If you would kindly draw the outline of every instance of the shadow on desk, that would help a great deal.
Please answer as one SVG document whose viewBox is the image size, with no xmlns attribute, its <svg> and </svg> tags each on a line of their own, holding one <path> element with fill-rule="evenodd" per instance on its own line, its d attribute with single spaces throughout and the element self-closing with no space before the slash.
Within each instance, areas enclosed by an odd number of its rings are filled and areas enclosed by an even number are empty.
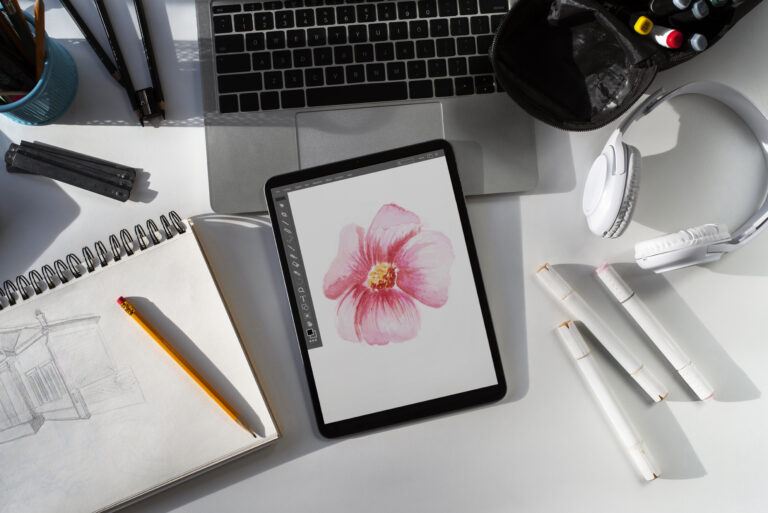
<svg viewBox="0 0 768 513">
<path fill-rule="evenodd" d="M 0 174 L 0 258 L 4 262 L 13 262 L 17 267 L 13 269 L 1 268 L 16 275 L 26 272 L 33 263 L 50 245 L 62 231 L 78 217 L 81 207 L 54 181 L 46 178 L 8 173 L 2 168 Z M 0 147 L 5 151 L 12 142 L 0 131 Z M 0 280 L 11 279 L 13 276 L 1 276 Z"/>
</svg>

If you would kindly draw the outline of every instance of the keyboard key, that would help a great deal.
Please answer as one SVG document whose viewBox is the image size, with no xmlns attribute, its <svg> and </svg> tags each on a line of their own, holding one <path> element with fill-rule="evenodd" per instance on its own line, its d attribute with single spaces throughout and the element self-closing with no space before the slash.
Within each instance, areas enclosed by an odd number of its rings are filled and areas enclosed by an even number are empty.
<svg viewBox="0 0 768 513">
<path fill-rule="evenodd" d="M 409 91 L 411 99 L 416 99 L 429 98 L 433 97 L 433 89 L 431 80 L 424 80 L 420 81 L 415 81 L 409 82 Z"/>
<path fill-rule="evenodd" d="M 306 32 L 302 28 L 297 30 L 289 30 L 286 32 L 287 46 L 290 48 L 300 48 L 306 46 Z"/>
<path fill-rule="evenodd" d="M 399 80 L 404 80 L 406 77 L 406 70 L 404 62 L 388 62 L 387 65 L 387 76 L 388 80 L 392 81 Z"/>
<path fill-rule="evenodd" d="M 377 43 L 375 46 L 375 55 L 377 61 L 389 61 L 395 59 L 394 50 L 394 46 L 392 42 L 387 42 L 383 43 Z"/>
<path fill-rule="evenodd" d="M 335 19 L 334 8 L 330 7 L 326 7 L 322 8 L 317 8 L 316 12 L 317 25 L 332 25 L 335 23 Z"/>
<path fill-rule="evenodd" d="M 457 57 L 448 59 L 448 71 L 451 76 L 459 76 L 468 74 L 468 70 L 466 58 L 462 57 Z"/>
<path fill-rule="evenodd" d="M 455 44 L 455 40 L 451 38 L 444 38 L 435 40 L 436 50 L 436 55 L 439 57 L 445 57 L 454 56 L 456 53 Z"/>
<path fill-rule="evenodd" d="M 369 82 L 378 82 L 386 80 L 385 69 L 384 64 L 378 63 L 371 64 L 366 64 L 366 77 Z"/>
<path fill-rule="evenodd" d="M 372 44 L 359 44 L 354 47 L 355 58 L 355 62 L 361 63 L 370 62 L 374 61 L 374 52 Z"/>
<path fill-rule="evenodd" d="M 367 34 L 367 29 L 365 25 L 350 25 L 348 28 L 348 39 L 349 43 L 360 43 L 367 42 L 368 37 Z"/>
<path fill-rule="evenodd" d="M 469 71 L 471 75 L 489 74 L 493 73 L 492 65 L 488 56 L 477 56 L 473 57 L 469 57 Z"/>
<path fill-rule="evenodd" d="M 414 42 L 410 41 L 401 41 L 396 43 L 396 55 L 398 59 L 403 60 L 407 60 L 415 58 Z"/>
<path fill-rule="evenodd" d="M 481 13 L 506 13 L 508 10 L 507 0 L 479 0 L 480 10 Z"/>
<path fill-rule="evenodd" d="M 306 27 L 315 25 L 315 18 L 313 9 L 301 9 L 296 11 L 296 27 Z"/>
<path fill-rule="evenodd" d="M 240 52 L 244 51 L 243 35 L 237 33 L 237 35 L 215 36 L 215 48 L 217 54 Z"/>
<path fill-rule="evenodd" d="M 322 86 L 324 83 L 324 72 L 322 68 L 313 68 L 305 70 L 306 86 Z"/>
<path fill-rule="evenodd" d="M 234 25 L 235 31 L 240 32 L 250 31 L 253 30 L 253 18 L 251 14 L 239 14 L 234 16 Z"/>
<path fill-rule="evenodd" d="M 264 12 L 260 13 L 254 13 L 254 25 L 256 30 L 270 30 L 274 28 L 274 20 L 272 12 Z"/>
<path fill-rule="evenodd" d="M 241 95 L 240 96 L 240 104 L 242 112 L 250 112 L 259 110 L 259 93 L 246 93 Z"/>
<path fill-rule="evenodd" d="M 398 1 L 397 4 L 398 15 L 399 19 L 411 19 L 416 18 L 417 14 L 416 7 L 416 2 L 412 1 Z"/>
<path fill-rule="evenodd" d="M 460 55 L 472 55 L 476 54 L 475 37 L 461 37 L 456 40 L 457 48 L 457 53 Z"/>
<path fill-rule="evenodd" d="M 349 65 L 345 67 L 346 77 L 347 83 L 355 83 L 364 82 L 365 80 L 364 65 Z"/>
<path fill-rule="evenodd" d="M 445 79 L 439 79 L 434 81 L 435 96 L 442 97 L 453 96 L 453 80 L 449 78 Z"/>
<path fill-rule="evenodd" d="M 495 92 L 494 81 L 494 77 L 491 75 L 486 75 L 484 76 L 478 76 L 474 77 L 475 86 L 475 90 L 477 94 L 486 94 Z"/>
<path fill-rule="evenodd" d="M 239 111 L 238 98 L 236 94 L 231 94 L 227 95 L 219 95 L 219 111 L 222 113 L 230 113 Z"/>
<path fill-rule="evenodd" d="M 458 5 L 460 14 L 465 15 L 478 14 L 478 0 L 458 0 Z"/>
<path fill-rule="evenodd" d="M 274 31 L 266 33 L 266 45 L 268 49 L 280 49 L 285 48 L 286 44 L 285 37 L 285 32 L 281 31 Z"/>
<path fill-rule="evenodd" d="M 386 101 L 404 100 L 408 98 L 406 82 L 386 82 L 362 85 L 313 88 L 307 90 L 307 104 L 311 107 L 337 105 L 342 102 L 347 104 Z"/>
<path fill-rule="evenodd" d="M 325 66 L 333 64 L 333 50 L 329 47 L 325 47 L 321 48 L 315 48 L 313 53 L 314 55 L 314 61 L 316 66 Z"/>
<path fill-rule="evenodd" d="M 307 30 L 307 38 L 309 46 L 324 46 L 327 44 L 326 37 L 326 28 L 313 28 Z"/>
<path fill-rule="evenodd" d="M 403 22 L 391 22 L 389 25 L 390 40 L 396 40 L 407 39 L 408 36 L 407 23 Z"/>
<path fill-rule="evenodd" d="M 506 16 L 504 15 L 492 15 L 490 19 L 491 29 L 494 32 L 496 32 Z"/>
<path fill-rule="evenodd" d="M 408 77 L 409 79 L 422 78 L 426 78 L 426 65 L 425 61 L 416 60 L 414 61 L 410 61 L 407 63 Z"/>
<path fill-rule="evenodd" d="M 213 16 L 213 26 L 214 34 L 221 34 L 233 32 L 232 16 L 227 15 L 225 16 Z"/>
<path fill-rule="evenodd" d="M 291 68 L 292 66 L 291 52 L 288 50 L 282 50 L 280 51 L 276 51 L 272 53 L 273 61 L 273 65 L 274 69 L 284 69 Z"/>
<path fill-rule="evenodd" d="M 243 10 L 246 11 L 253 11 L 262 10 L 263 7 L 261 3 L 245 3 L 247 4 L 243 4 Z"/>
<path fill-rule="evenodd" d="M 285 0 L 284 2 L 284 6 L 286 9 L 299 7 L 303 7 L 305 5 L 304 4 L 303 0 Z"/>
<path fill-rule="evenodd" d="M 350 24 L 356 22 L 355 11 L 354 6 L 340 6 L 336 8 L 336 13 L 337 23 L 342 24 Z"/>
<path fill-rule="evenodd" d="M 334 48 L 334 60 L 335 64 L 347 64 L 353 62 L 353 52 L 351 46 L 340 46 Z"/>
<path fill-rule="evenodd" d="M 272 110 L 280 108 L 279 97 L 279 92 L 264 92 L 260 94 L 261 110 Z"/>
<path fill-rule="evenodd" d="M 450 21 L 450 32 L 452 36 L 461 36 L 469 34 L 469 22 L 467 18 L 452 18 Z"/>
<path fill-rule="evenodd" d="M 469 95 L 474 93 L 474 83 L 472 77 L 459 77 L 454 79 L 455 89 L 456 95 Z"/>
<path fill-rule="evenodd" d="M 471 34 L 475 35 L 490 33 L 490 25 L 488 16 L 476 16 L 471 18 L 470 19 Z"/>
<path fill-rule="evenodd" d="M 386 41 L 388 38 L 387 23 L 377 23 L 369 25 L 368 29 L 370 41 L 374 42 L 379 41 Z"/>
<path fill-rule="evenodd" d="M 302 49 L 298 49 L 293 51 L 293 59 L 294 67 L 300 68 L 303 67 L 308 67 L 313 65 L 312 57 L 312 53 L 311 49 L 306 48 Z"/>
<path fill-rule="evenodd" d="M 283 108 L 302 108 L 306 106 L 305 98 L 303 90 L 288 90 L 281 92 L 281 100 Z"/>
<path fill-rule="evenodd" d="M 416 51 L 417 57 L 422 58 L 428 58 L 435 57 L 435 46 L 433 40 L 429 39 L 430 40 L 422 40 L 416 41 Z"/>
<path fill-rule="evenodd" d="M 272 68 L 271 59 L 271 54 L 268 52 L 257 52 L 252 54 L 252 60 L 253 70 L 257 71 L 262 70 L 268 70 Z"/>
<path fill-rule="evenodd" d="M 343 67 L 339 66 L 331 67 L 325 69 L 325 73 L 326 83 L 329 85 L 343 84 L 344 80 L 344 72 Z"/>
<path fill-rule="evenodd" d="M 364 23 L 368 23 L 376 21 L 376 9 L 375 5 L 369 4 L 358 4 L 357 7 L 357 18 L 358 22 Z"/>
<path fill-rule="evenodd" d="M 328 29 L 328 43 L 332 45 L 347 44 L 347 32 L 345 27 L 332 27 Z"/>
<path fill-rule="evenodd" d="M 218 85 L 219 93 L 232 93 L 246 91 L 254 91 L 262 89 L 262 77 L 261 73 L 246 73 L 248 74 L 228 75 L 218 77 Z"/>
<path fill-rule="evenodd" d="M 477 53 L 482 54 L 488 54 L 490 47 L 493 42 L 494 36 L 490 34 L 486 35 L 480 36 L 477 37 Z"/>
<path fill-rule="evenodd" d="M 447 76 L 447 64 L 445 59 L 433 59 L 428 61 L 427 68 L 428 66 L 428 73 L 430 78 L 439 77 L 443 77 Z"/>
<path fill-rule="evenodd" d="M 438 5 L 439 13 L 441 17 L 447 17 L 454 16 L 458 15 L 458 12 L 456 0 L 438 0 Z"/>
<path fill-rule="evenodd" d="M 242 6 L 238 5 L 219 5 L 211 7 L 214 14 L 220 14 L 229 13 L 240 12 Z"/>
<path fill-rule="evenodd" d="M 267 10 L 275 10 L 282 9 L 283 7 L 283 2 L 281 1 L 269 1 L 267 2 L 263 2 L 264 9 Z"/>
<path fill-rule="evenodd" d="M 418 12 L 420 18 L 429 18 L 437 16 L 437 6 L 435 0 L 420 0 L 418 3 Z"/>
<path fill-rule="evenodd" d="M 246 50 L 251 51 L 260 51 L 266 49 L 265 41 L 265 37 L 263 33 L 253 33 L 245 35 L 245 44 Z"/>
<path fill-rule="evenodd" d="M 449 35 L 449 25 L 447 19 L 434 19 L 429 22 L 430 29 L 430 33 L 431 37 L 445 37 Z"/>
<path fill-rule="evenodd" d="M 282 72 L 278 71 L 272 71 L 264 73 L 264 88 L 268 90 L 277 89 L 283 89 L 283 76 Z"/>
<path fill-rule="evenodd" d="M 382 3 L 377 6 L 378 18 L 381 21 L 390 21 L 396 19 L 396 7 L 395 3 L 391 2 Z"/>
<path fill-rule="evenodd" d="M 426 20 L 417 20 L 409 22 L 410 32 L 410 36 L 412 39 L 425 38 L 429 36 L 428 29 L 428 24 Z"/>
<path fill-rule="evenodd" d="M 293 70 L 286 70 L 284 73 L 284 82 L 286 88 L 296 88 L 303 87 L 304 83 L 302 70 L 291 69 Z"/>
<path fill-rule="evenodd" d="M 251 59 L 249 54 L 245 53 L 235 54 L 216 56 L 216 71 L 221 74 L 251 71 Z"/>
</svg>

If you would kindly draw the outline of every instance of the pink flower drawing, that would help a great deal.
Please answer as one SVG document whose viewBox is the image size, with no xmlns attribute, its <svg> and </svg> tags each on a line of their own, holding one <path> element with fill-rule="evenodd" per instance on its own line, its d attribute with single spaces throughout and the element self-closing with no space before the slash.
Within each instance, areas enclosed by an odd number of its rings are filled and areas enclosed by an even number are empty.
<svg viewBox="0 0 768 513">
<path fill-rule="evenodd" d="M 338 252 L 324 278 L 323 288 L 326 298 L 337 301 L 337 331 L 343 339 L 355 342 L 365 342 L 370 345 L 382 345 L 410 340 L 419 333 L 421 320 L 417 302 L 432 308 L 439 308 L 447 303 L 450 283 L 450 269 L 454 259 L 452 244 L 448 238 L 440 232 L 423 229 L 420 218 L 414 213 L 394 204 L 387 204 L 380 208 L 367 231 L 355 224 L 346 225 L 340 232 Z"/>
</svg>

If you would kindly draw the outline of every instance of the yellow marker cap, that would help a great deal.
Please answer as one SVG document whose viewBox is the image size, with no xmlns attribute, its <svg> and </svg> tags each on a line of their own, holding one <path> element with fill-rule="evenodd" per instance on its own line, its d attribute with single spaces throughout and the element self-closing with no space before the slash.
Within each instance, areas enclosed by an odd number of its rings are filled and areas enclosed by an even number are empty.
<svg viewBox="0 0 768 513">
<path fill-rule="evenodd" d="M 645 16 L 639 16 L 635 22 L 633 27 L 636 32 L 641 35 L 648 35 L 652 31 L 654 24 L 652 20 Z"/>
</svg>

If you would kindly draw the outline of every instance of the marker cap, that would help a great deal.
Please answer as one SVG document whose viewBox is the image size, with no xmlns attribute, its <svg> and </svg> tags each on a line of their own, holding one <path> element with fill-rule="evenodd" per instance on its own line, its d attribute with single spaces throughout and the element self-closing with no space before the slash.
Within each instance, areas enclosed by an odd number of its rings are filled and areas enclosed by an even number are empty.
<svg viewBox="0 0 768 513">
<path fill-rule="evenodd" d="M 574 322 L 572 321 L 567 321 L 558 326 L 557 331 L 558 335 L 573 358 L 577 360 L 587 356 L 590 352 L 590 350 Z"/>
<path fill-rule="evenodd" d="M 705 379 L 693 363 L 689 363 L 687 366 L 678 370 L 679 374 L 699 398 L 701 400 L 705 400 L 710 398 L 714 395 L 714 391 L 710 384 Z"/>
<path fill-rule="evenodd" d="M 693 0 L 673 0 L 673 5 L 679 9 L 680 10 L 684 10 L 688 8 L 691 4 Z"/>
<path fill-rule="evenodd" d="M 633 28 L 638 34 L 643 35 L 648 35 L 651 31 L 654 25 L 652 20 L 645 16 L 639 16 L 635 22 Z"/>
<path fill-rule="evenodd" d="M 642 367 L 631 375 L 634 379 L 648 395 L 652 398 L 654 402 L 659 402 L 666 398 L 668 391 L 655 377 L 655 376 L 644 367 Z"/>
<path fill-rule="evenodd" d="M 540 267 L 536 273 L 537 278 L 541 281 L 545 288 L 559 300 L 564 298 L 572 292 L 572 288 L 568 284 L 547 262 Z"/>
<path fill-rule="evenodd" d="M 669 48 L 673 49 L 677 49 L 682 47 L 684 41 L 684 37 L 681 31 L 673 30 L 668 33 L 666 37 L 666 44 Z"/>
<path fill-rule="evenodd" d="M 596 269 L 596 275 L 600 280 L 619 302 L 623 302 L 630 298 L 634 292 L 610 264 L 604 263 Z"/>
<path fill-rule="evenodd" d="M 705 35 L 696 33 L 689 38 L 688 42 L 691 48 L 692 49 L 700 52 L 705 50 L 708 46 L 708 41 Z"/>
<path fill-rule="evenodd" d="M 691 8 L 692 13 L 696 19 L 702 19 L 709 15 L 709 7 L 705 0 L 699 0 L 695 2 Z"/>
<path fill-rule="evenodd" d="M 630 458 L 645 480 L 650 481 L 655 479 L 661 475 L 656 464 L 650 455 L 644 443 L 642 441 L 628 449 L 628 453 Z"/>
</svg>

